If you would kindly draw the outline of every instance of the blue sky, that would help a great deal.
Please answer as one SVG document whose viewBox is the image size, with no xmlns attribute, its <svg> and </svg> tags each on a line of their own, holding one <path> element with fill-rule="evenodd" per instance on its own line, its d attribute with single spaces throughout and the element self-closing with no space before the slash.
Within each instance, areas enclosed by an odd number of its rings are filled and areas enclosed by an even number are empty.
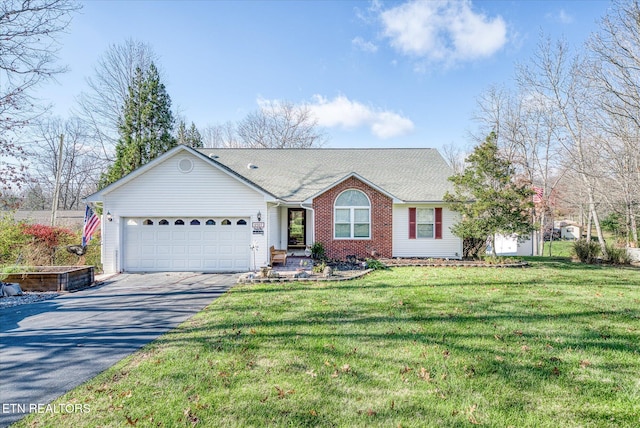
<svg viewBox="0 0 640 428">
<path fill-rule="evenodd" d="M 40 90 L 39 96 L 52 103 L 54 113 L 66 118 L 97 61 L 111 44 L 118 44 L 129 38 L 150 43 L 160 58 L 159 65 L 175 109 L 199 127 L 240 120 L 266 100 L 280 100 L 309 104 L 329 137 L 327 147 L 437 147 L 450 143 L 463 147 L 469 143 L 468 132 L 474 125 L 471 118 L 478 96 L 492 84 L 510 84 L 516 63 L 530 58 L 542 31 L 554 38 L 563 37 L 577 47 L 597 28 L 610 3 L 603 1 L 517 1 L 393 2 L 337 1 L 92 1 L 85 2 L 65 35 L 61 36 L 60 64 L 66 64 L 70 70 Z"/>
</svg>

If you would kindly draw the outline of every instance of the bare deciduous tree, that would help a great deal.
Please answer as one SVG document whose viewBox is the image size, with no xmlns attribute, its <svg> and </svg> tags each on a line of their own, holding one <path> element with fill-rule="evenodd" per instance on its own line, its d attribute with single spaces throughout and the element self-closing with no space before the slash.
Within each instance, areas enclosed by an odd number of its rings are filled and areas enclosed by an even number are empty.
<svg viewBox="0 0 640 428">
<path fill-rule="evenodd" d="M 639 245 L 637 219 L 640 208 L 640 20 L 640 4 L 635 1 L 615 1 L 614 6 L 602 20 L 600 31 L 592 36 L 587 45 L 592 56 L 589 76 L 592 84 L 597 90 L 598 96 L 594 98 L 598 106 L 597 123 L 603 134 L 599 144 L 601 148 L 602 160 L 607 166 L 607 179 L 601 183 L 607 187 L 601 192 L 613 211 L 620 212 L 626 220 L 627 245 Z"/>
<path fill-rule="evenodd" d="M 236 131 L 236 127 L 234 123 L 230 121 L 224 123 L 215 125 L 210 125 L 204 128 L 201 133 L 202 135 L 204 147 L 211 148 L 232 148 L 241 147 L 237 139 Z"/>
<path fill-rule="evenodd" d="M 557 112 L 558 128 L 555 135 L 564 148 L 563 153 L 570 162 L 568 166 L 576 171 L 586 191 L 589 218 L 593 221 L 602 251 L 606 258 L 606 248 L 597 210 L 596 190 L 598 178 L 597 136 L 590 120 L 595 114 L 592 98 L 594 94 L 584 72 L 587 66 L 583 58 L 577 55 L 571 56 L 568 46 L 563 40 L 552 43 L 550 39 L 542 37 L 531 63 L 522 67 L 520 75 L 523 83 L 537 96 L 545 100 Z M 590 227 L 587 227 L 587 237 L 590 238 Z"/>
<path fill-rule="evenodd" d="M 51 207 L 52 199 L 54 193 L 55 179 L 58 168 L 58 155 L 60 138 L 63 134 L 63 150 L 58 208 L 63 209 L 78 209 L 82 206 L 81 198 L 97 190 L 97 185 L 100 173 L 96 158 L 98 154 L 91 145 L 87 143 L 87 134 L 83 122 L 77 118 L 73 118 L 66 121 L 56 117 L 41 118 L 33 128 L 33 142 L 29 149 L 28 156 L 33 166 L 31 175 L 34 184 L 26 191 L 26 196 L 37 196 L 35 201 L 25 201 L 27 206 L 34 205 L 38 206 L 42 204 L 47 208 Z"/>
<path fill-rule="evenodd" d="M 2 0 L 0 4 L 0 198 L 4 191 L 19 187 L 26 182 L 26 173 L 24 151 L 14 140 L 15 133 L 44 110 L 44 106 L 39 106 L 33 96 L 33 92 L 36 87 L 56 74 L 65 70 L 55 65 L 58 48 L 56 36 L 67 28 L 73 12 L 79 9 L 79 5 L 72 0 Z"/>
<path fill-rule="evenodd" d="M 157 56 L 149 44 L 131 39 L 127 39 L 122 44 L 112 44 L 100 58 L 94 68 L 94 76 L 87 78 L 88 90 L 82 93 L 78 99 L 79 110 L 78 114 L 86 124 L 87 130 L 91 132 L 91 137 L 101 149 L 103 160 L 113 161 L 114 149 L 118 139 L 118 127 L 122 114 L 122 110 L 129 93 L 129 87 L 133 81 L 136 69 L 147 70 L 153 62 L 157 62 Z"/>
<path fill-rule="evenodd" d="M 237 134 L 243 146 L 254 148 L 306 148 L 322 146 L 326 138 L 323 132 L 319 130 L 316 119 L 307 105 L 296 105 L 290 102 L 265 101 L 256 112 L 251 113 L 237 125 Z"/>
</svg>

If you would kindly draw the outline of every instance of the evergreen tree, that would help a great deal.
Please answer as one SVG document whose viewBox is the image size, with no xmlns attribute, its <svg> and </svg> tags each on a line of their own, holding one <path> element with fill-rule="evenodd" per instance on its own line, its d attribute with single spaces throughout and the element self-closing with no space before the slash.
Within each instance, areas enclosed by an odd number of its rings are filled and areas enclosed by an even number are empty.
<svg viewBox="0 0 640 428">
<path fill-rule="evenodd" d="M 123 110 L 123 114 L 119 128 L 119 138 L 116 147 L 116 160 L 106 173 L 101 178 L 101 188 L 114 182 L 172 148 L 176 146 L 176 140 L 172 135 L 174 120 L 171 110 L 171 100 L 160 80 L 157 68 L 152 62 L 146 72 L 137 67 Z"/>
<path fill-rule="evenodd" d="M 194 148 L 201 148 L 204 146 L 202 137 L 199 131 L 192 121 L 190 128 L 187 132 L 187 145 Z"/>
<path fill-rule="evenodd" d="M 511 234 L 526 235 L 535 229 L 531 221 L 530 210 L 533 206 L 532 201 L 533 192 L 529 183 L 517 183 L 514 176 L 514 170 L 510 163 L 499 156 L 495 133 L 492 132 L 483 143 L 476 147 L 466 160 L 468 167 L 461 173 L 452 176 L 448 179 L 454 184 L 454 194 L 446 193 L 444 198 L 450 205 L 451 209 L 461 214 L 461 220 L 450 229 L 457 237 L 490 240 L 493 254 L 495 257 L 495 234 Z"/>
<path fill-rule="evenodd" d="M 185 145 L 194 148 L 201 148 L 204 146 L 202 137 L 200 133 L 194 123 L 192 122 L 189 129 L 186 128 L 186 123 L 181 120 L 178 127 L 176 138 L 178 144 Z"/>
</svg>

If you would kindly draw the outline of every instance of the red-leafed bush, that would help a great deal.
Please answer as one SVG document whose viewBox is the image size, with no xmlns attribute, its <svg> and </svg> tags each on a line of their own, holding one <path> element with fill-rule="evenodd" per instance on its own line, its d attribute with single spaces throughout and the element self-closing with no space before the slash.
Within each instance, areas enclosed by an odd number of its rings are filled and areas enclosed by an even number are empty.
<svg viewBox="0 0 640 428">
<path fill-rule="evenodd" d="M 60 227 L 55 227 L 39 224 L 22 224 L 22 231 L 24 235 L 31 236 L 35 241 L 43 243 L 50 248 L 58 246 L 61 240 L 75 236 L 71 230 Z"/>
</svg>

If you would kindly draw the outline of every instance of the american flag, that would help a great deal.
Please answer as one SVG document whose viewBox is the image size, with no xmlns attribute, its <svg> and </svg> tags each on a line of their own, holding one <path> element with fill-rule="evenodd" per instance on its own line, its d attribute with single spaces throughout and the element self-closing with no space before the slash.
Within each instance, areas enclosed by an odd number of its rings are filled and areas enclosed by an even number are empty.
<svg viewBox="0 0 640 428">
<path fill-rule="evenodd" d="M 533 198 L 533 202 L 537 204 L 537 203 L 541 203 L 543 201 L 544 189 L 540 187 L 535 187 L 534 185 L 533 189 L 535 193 L 534 192 Z"/>
<path fill-rule="evenodd" d="M 82 247 L 86 246 L 91 239 L 93 234 L 100 224 L 100 220 L 98 216 L 92 210 L 87 204 L 86 208 L 84 220 L 84 224 L 82 238 Z"/>
</svg>

